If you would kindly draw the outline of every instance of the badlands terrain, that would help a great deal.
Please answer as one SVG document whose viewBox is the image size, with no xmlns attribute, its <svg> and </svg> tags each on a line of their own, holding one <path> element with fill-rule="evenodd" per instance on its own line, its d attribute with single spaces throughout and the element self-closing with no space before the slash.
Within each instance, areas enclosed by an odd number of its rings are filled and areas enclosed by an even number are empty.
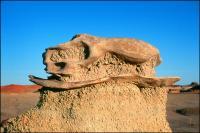
<svg viewBox="0 0 200 133">
<path fill-rule="evenodd" d="M 167 119 L 173 132 L 198 132 L 199 130 L 199 94 L 197 94 L 189 92 L 188 93 L 184 92 L 185 93 L 170 93 L 168 94 L 167 109 Z M 36 105 L 39 99 L 39 93 L 40 92 L 36 91 L 42 87 L 35 85 L 9 85 L 7 86 L 2 86 L 1 89 L 1 122 L 4 122 L 6 119 L 14 117 L 28 110 Z"/>
<path fill-rule="evenodd" d="M 41 131 L 52 132 L 57 131 L 66 132 L 83 132 L 100 131 L 125 132 L 129 131 L 145 132 L 149 131 L 154 132 L 199 132 L 199 84 L 194 82 L 187 86 L 178 86 L 174 84 L 182 78 L 176 76 L 168 77 L 156 77 L 155 67 L 162 63 L 159 50 L 155 47 L 143 41 L 131 38 L 108 38 L 98 37 L 86 34 L 77 34 L 73 38 L 67 42 L 58 45 L 54 47 L 47 48 L 43 54 L 43 62 L 46 67 L 45 71 L 51 75 L 44 79 L 29 74 L 29 80 L 38 85 L 43 87 L 38 94 L 39 86 L 19 86 L 11 85 L 7 87 L 2 87 L 2 109 L 1 111 L 4 131 L 13 132 L 37 132 Z M 11 89 L 12 94 L 8 90 L 13 87 L 17 89 Z M 10 119 L 6 122 L 9 117 Z"/>
</svg>

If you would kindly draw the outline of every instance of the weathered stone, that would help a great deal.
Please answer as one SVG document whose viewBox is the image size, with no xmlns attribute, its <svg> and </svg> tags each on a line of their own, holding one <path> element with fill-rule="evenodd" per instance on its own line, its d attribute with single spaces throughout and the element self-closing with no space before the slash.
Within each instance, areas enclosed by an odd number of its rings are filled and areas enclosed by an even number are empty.
<svg viewBox="0 0 200 133">
<path fill-rule="evenodd" d="M 34 108 L 15 118 L 9 120 L 6 129 L 10 132 L 55 132 L 126 132 L 159 132 L 163 131 L 166 132 L 170 132 L 171 130 L 168 123 L 166 119 L 166 111 L 167 93 L 165 88 L 156 87 L 148 88 L 140 88 L 135 85 L 133 81 L 122 81 L 118 79 L 114 80 L 110 80 L 110 81 L 77 89 L 73 89 L 65 91 L 58 90 L 52 89 L 52 90 L 43 88 L 41 91 L 41 96 L 37 106 Z"/>
<path fill-rule="evenodd" d="M 104 82 L 108 81 L 112 79 L 129 80 L 133 81 L 137 86 L 142 87 L 158 87 L 169 86 L 173 84 L 179 80 L 180 79 L 179 77 L 161 78 L 151 77 L 153 78 L 144 77 L 136 75 L 119 75 L 115 76 L 112 76 L 104 78 L 102 78 L 94 80 L 89 80 L 78 82 L 68 82 L 60 81 L 53 79 L 48 79 L 50 80 L 45 79 L 37 78 L 39 77 L 29 76 L 31 81 L 37 84 L 50 88 L 68 89 L 78 88 L 90 85 Z"/>
<path fill-rule="evenodd" d="M 58 45 L 58 46 L 47 49 L 47 53 L 46 51 L 45 56 L 44 62 L 47 66 L 47 71 L 51 73 L 66 74 L 72 74 L 74 69 L 78 68 L 79 70 L 81 65 L 82 66 L 87 66 L 98 60 L 99 58 L 103 56 L 108 52 L 118 56 L 120 58 L 124 61 L 127 61 L 132 63 L 133 64 L 140 64 L 146 62 L 151 59 L 153 58 L 152 62 L 152 66 L 158 65 L 161 61 L 160 56 L 158 50 L 154 47 L 142 41 L 134 39 L 126 38 L 101 38 L 92 36 L 85 34 L 82 34 L 75 36 L 70 42 Z"/>
<path fill-rule="evenodd" d="M 153 86 L 167 86 L 173 84 L 180 79 L 177 77 L 171 77 L 158 79 L 153 77 L 155 73 L 154 67 L 161 62 L 159 51 L 154 47 L 142 41 L 134 39 L 126 38 L 101 38 L 92 36 L 85 34 L 81 34 L 75 36 L 70 42 L 46 49 L 46 51 L 43 55 L 44 59 L 44 63 L 46 67 L 47 72 L 54 75 L 48 79 L 54 79 L 52 80 L 45 80 L 37 78 L 34 78 L 34 76 L 30 76 L 30 80 L 35 83 L 46 87 L 57 88 L 62 88 L 69 89 L 98 83 L 109 80 L 113 78 L 120 78 L 124 76 L 133 80 L 140 86 L 148 85 Z"/>
<path fill-rule="evenodd" d="M 104 132 L 162 132 L 172 132 L 166 119 L 166 113 L 167 87 L 172 85 L 180 79 L 179 77 L 169 77 L 161 78 L 155 77 L 155 67 L 161 63 L 159 51 L 151 45 L 139 40 L 126 38 L 101 38 L 83 34 L 74 36 L 71 41 L 67 43 L 61 44 L 55 47 L 48 48 L 43 55 L 43 61 L 46 66 L 46 71 L 51 74 L 47 79 L 43 79 L 33 76 L 29 76 L 30 80 L 31 81 L 44 87 L 40 90 L 41 94 L 40 100 L 36 107 L 17 117 L 9 120 L 4 126 L 7 131 L 12 132 L 16 131 L 23 132 L 31 131 L 32 132 L 50 132 L 54 131 L 71 132 L 93 132 L 97 131 Z"/>
</svg>

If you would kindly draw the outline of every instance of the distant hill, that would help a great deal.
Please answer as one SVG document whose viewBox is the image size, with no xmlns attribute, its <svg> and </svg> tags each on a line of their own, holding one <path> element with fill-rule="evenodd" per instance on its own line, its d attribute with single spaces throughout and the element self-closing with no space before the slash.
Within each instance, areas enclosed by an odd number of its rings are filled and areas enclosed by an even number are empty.
<svg viewBox="0 0 200 133">
<path fill-rule="evenodd" d="M 190 83 L 192 84 L 186 85 L 175 85 L 168 87 L 169 94 L 170 93 L 183 93 L 187 92 L 194 93 L 200 93 L 200 85 L 198 83 L 194 82 Z"/>
<path fill-rule="evenodd" d="M 38 85 L 21 85 L 11 84 L 6 86 L 1 86 L 1 93 L 23 93 L 32 92 L 36 91 L 42 87 Z"/>
</svg>

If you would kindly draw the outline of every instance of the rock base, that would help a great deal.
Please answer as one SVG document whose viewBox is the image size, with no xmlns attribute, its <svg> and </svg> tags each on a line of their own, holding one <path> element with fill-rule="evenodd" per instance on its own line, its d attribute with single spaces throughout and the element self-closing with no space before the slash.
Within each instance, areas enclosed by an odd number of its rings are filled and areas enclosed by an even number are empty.
<svg viewBox="0 0 200 133">
<path fill-rule="evenodd" d="M 167 93 L 165 88 L 161 88 L 157 87 L 153 88 L 139 88 L 131 81 L 111 80 L 111 81 L 76 89 L 71 90 L 63 91 L 56 89 L 54 91 L 44 88 L 41 91 L 41 96 L 39 101 L 36 107 L 15 118 L 9 119 L 5 126 L 5 130 L 9 132 L 54 132 L 52 131 L 61 132 L 148 132 L 172 132 L 166 119 L 166 111 Z"/>
</svg>

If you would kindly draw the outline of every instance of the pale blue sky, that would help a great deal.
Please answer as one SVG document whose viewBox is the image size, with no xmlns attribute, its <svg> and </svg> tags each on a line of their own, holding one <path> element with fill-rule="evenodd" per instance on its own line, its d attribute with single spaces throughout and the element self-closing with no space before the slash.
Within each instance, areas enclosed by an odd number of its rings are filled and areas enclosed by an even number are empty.
<svg viewBox="0 0 200 133">
<path fill-rule="evenodd" d="M 199 81 L 199 2 L 148 2 L 147 1 L 141 2 L 137 1 L 133 2 L 68 2 L 53 2 L 48 1 L 44 2 L 2 2 L 1 7 L 1 85 L 12 84 L 32 84 L 28 80 L 28 75 L 31 74 L 45 78 L 47 77 L 42 62 L 42 54 L 47 47 L 54 46 L 60 43 L 68 41 L 74 35 L 78 33 L 86 33 L 98 36 L 109 37 L 131 37 L 143 40 L 157 47 L 160 51 L 163 62 L 157 69 L 157 76 L 179 76 L 183 78 L 178 84 L 187 84 L 193 81 Z"/>
</svg>

